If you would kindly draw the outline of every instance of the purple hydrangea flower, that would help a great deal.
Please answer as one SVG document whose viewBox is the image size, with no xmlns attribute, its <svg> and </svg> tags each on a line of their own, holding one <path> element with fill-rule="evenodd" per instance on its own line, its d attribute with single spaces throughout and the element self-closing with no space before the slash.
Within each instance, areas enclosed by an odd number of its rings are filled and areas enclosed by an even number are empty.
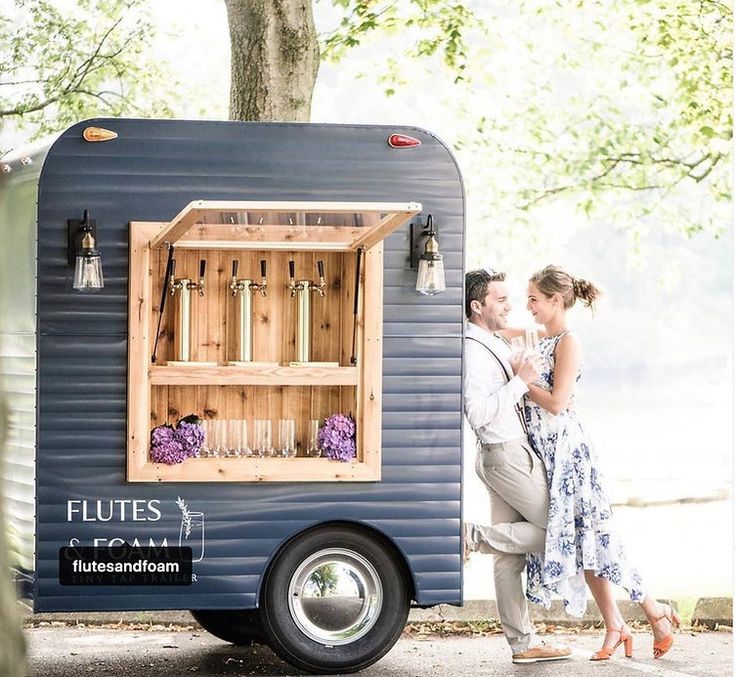
<svg viewBox="0 0 736 677">
<path fill-rule="evenodd" d="M 167 424 L 154 428 L 151 434 L 150 458 L 155 462 L 170 465 L 181 463 L 188 458 L 196 456 L 204 440 L 204 432 L 199 424 L 182 419 L 178 423 L 176 429 Z M 191 420 L 191 416 L 186 418 Z"/>
<path fill-rule="evenodd" d="M 153 461 L 159 463 L 164 463 L 170 465 L 182 462 L 188 457 L 181 443 L 176 437 L 175 431 L 170 425 L 164 425 L 156 428 L 152 431 L 150 455 Z"/>
<path fill-rule="evenodd" d="M 187 456 L 196 456 L 204 441 L 204 432 L 200 425 L 186 422 L 182 420 L 179 423 L 175 432 L 175 437 L 182 445 L 187 453 Z"/>
<path fill-rule="evenodd" d="M 331 459 L 346 462 L 352 461 L 356 457 L 355 430 L 355 424 L 352 418 L 342 414 L 334 414 L 326 419 L 322 428 L 318 431 L 317 440 L 324 456 Z"/>
</svg>

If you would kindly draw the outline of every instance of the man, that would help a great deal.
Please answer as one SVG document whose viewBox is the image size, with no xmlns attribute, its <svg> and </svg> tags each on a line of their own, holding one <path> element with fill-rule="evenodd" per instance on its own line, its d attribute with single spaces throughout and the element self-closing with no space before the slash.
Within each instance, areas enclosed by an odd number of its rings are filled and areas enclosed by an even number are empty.
<svg viewBox="0 0 736 677">
<path fill-rule="evenodd" d="M 489 491 L 491 502 L 491 527 L 466 525 L 465 542 L 467 550 L 494 554 L 494 578 L 499 614 L 503 631 L 511 649 L 513 663 L 530 663 L 568 658 L 571 654 L 570 648 L 559 648 L 541 643 L 537 638 L 530 620 L 523 587 L 522 575 L 526 562 L 525 553 L 543 551 L 548 509 L 548 491 L 543 463 L 529 445 L 520 401 L 539 375 L 536 360 L 530 357 L 522 358 L 515 364 L 515 376 L 510 361 L 511 350 L 507 342 L 495 332 L 506 327 L 510 307 L 503 273 L 474 270 L 466 274 L 465 314 L 468 320 L 465 343 L 464 408 L 466 416 L 478 439 L 479 447 L 475 470 Z"/>
</svg>

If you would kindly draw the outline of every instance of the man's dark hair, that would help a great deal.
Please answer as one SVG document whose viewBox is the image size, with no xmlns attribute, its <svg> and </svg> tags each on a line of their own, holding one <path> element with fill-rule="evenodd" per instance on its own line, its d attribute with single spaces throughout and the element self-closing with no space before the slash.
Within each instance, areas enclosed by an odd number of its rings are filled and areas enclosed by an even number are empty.
<svg viewBox="0 0 736 677">
<path fill-rule="evenodd" d="M 471 300 L 478 300 L 482 305 L 488 292 L 488 284 L 492 282 L 497 282 L 504 281 L 506 277 L 506 273 L 482 269 L 477 269 L 466 273 L 465 280 L 465 312 L 467 320 L 472 317 Z"/>
</svg>

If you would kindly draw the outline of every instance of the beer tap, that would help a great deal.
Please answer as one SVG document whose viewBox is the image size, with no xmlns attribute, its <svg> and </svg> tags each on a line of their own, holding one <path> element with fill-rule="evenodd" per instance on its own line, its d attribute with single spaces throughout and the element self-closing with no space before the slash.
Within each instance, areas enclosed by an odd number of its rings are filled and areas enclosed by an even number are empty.
<svg viewBox="0 0 736 677">
<path fill-rule="evenodd" d="M 197 290 L 200 297 L 204 297 L 205 283 L 206 260 L 202 259 L 200 261 L 199 274 L 199 281 L 195 282 L 188 278 L 175 279 L 176 260 L 172 260 L 171 271 L 170 292 L 172 296 L 176 292 L 174 291 L 186 289 L 190 291 Z"/>
<path fill-rule="evenodd" d="M 297 358 L 294 364 L 305 364 L 310 362 L 311 345 L 310 340 L 310 328 L 311 292 L 316 292 L 323 298 L 326 294 L 326 283 L 324 275 L 324 263 L 320 259 L 317 264 L 319 279 L 318 284 L 306 279 L 300 280 L 295 280 L 295 261 L 289 260 L 289 281 L 288 288 L 292 297 L 298 296 L 297 311 L 297 331 L 296 340 Z"/>
<path fill-rule="evenodd" d="M 266 295 L 266 260 L 260 260 L 261 283 L 248 278 L 238 279 L 237 275 L 239 266 L 238 260 L 233 260 L 231 280 L 229 287 L 232 296 L 237 298 L 237 349 L 236 360 L 228 362 L 232 365 L 241 366 L 253 364 L 253 333 L 252 310 L 252 293 L 260 293 L 264 298 Z"/>
<path fill-rule="evenodd" d="M 318 260 L 317 262 L 319 281 L 318 285 L 310 282 L 309 287 L 310 291 L 316 291 L 321 297 L 325 297 L 326 284 L 324 274 L 324 265 L 322 260 Z"/>
<path fill-rule="evenodd" d="M 298 284 L 295 280 L 295 264 L 294 260 L 289 260 L 289 283 L 288 287 L 290 291 L 290 296 L 293 298 L 299 292 L 304 291 L 304 282 L 300 281 Z M 308 284 L 310 282 L 304 281 Z"/>
<path fill-rule="evenodd" d="M 326 283 L 324 275 L 324 264 L 322 260 L 317 261 L 319 282 L 315 283 L 309 280 L 295 280 L 295 261 L 289 260 L 289 288 L 291 297 L 294 297 L 298 292 L 307 290 L 319 293 L 320 297 L 325 297 L 326 287 Z"/>
<path fill-rule="evenodd" d="M 199 268 L 199 278 L 197 282 L 185 277 L 176 279 L 175 275 L 176 267 L 176 261 L 171 259 L 169 291 L 171 295 L 175 297 L 174 325 L 175 329 L 174 356 L 174 363 L 192 363 L 192 350 L 193 316 L 191 310 L 191 294 L 195 289 L 200 297 L 204 297 L 205 283 L 206 261 L 201 258 Z"/>
<path fill-rule="evenodd" d="M 267 283 L 266 280 L 266 260 L 261 259 L 260 264 L 261 280 L 259 284 L 254 281 L 252 281 L 249 286 L 250 290 L 255 292 L 259 292 L 263 298 L 266 296 Z"/>
<path fill-rule="evenodd" d="M 237 279 L 239 264 L 238 260 L 233 260 L 232 265 L 232 273 L 231 282 L 229 286 L 232 296 L 236 297 L 238 293 L 247 289 L 254 292 L 259 292 L 264 298 L 266 295 L 267 284 L 266 279 L 266 260 L 260 260 L 261 279 L 260 284 L 250 279 Z"/>
<path fill-rule="evenodd" d="M 201 258 L 200 262 L 199 273 L 199 279 L 198 283 L 192 283 L 192 289 L 198 290 L 200 298 L 204 296 L 205 282 L 206 260 Z"/>
<path fill-rule="evenodd" d="M 244 291 L 245 287 L 245 280 L 238 280 L 237 277 L 239 262 L 238 260 L 233 260 L 232 265 L 232 271 L 231 282 L 229 288 L 233 297 L 237 296 L 238 292 Z"/>
</svg>

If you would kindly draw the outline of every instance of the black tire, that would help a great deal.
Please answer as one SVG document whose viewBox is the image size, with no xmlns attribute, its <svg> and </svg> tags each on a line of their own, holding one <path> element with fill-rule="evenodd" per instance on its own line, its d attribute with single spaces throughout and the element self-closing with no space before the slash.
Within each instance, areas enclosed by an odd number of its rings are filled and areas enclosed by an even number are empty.
<svg viewBox="0 0 736 677">
<path fill-rule="evenodd" d="M 227 642 L 241 646 L 248 646 L 254 643 L 265 643 L 258 610 L 191 610 L 190 612 L 196 621 L 209 633 Z"/>
<path fill-rule="evenodd" d="M 403 567 L 394 553 L 378 540 L 360 531 L 344 527 L 324 527 L 306 533 L 288 545 L 277 557 L 267 574 L 262 594 L 261 621 L 269 645 L 284 660 L 297 667 L 310 672 L 332 674 L 358 671 L 374 663 L 389 651 L 398 639 L 406 623 L 409 609 L 409 591 Z M 338 579 L 342 582 L 338 593 Z"/>
</svg>

